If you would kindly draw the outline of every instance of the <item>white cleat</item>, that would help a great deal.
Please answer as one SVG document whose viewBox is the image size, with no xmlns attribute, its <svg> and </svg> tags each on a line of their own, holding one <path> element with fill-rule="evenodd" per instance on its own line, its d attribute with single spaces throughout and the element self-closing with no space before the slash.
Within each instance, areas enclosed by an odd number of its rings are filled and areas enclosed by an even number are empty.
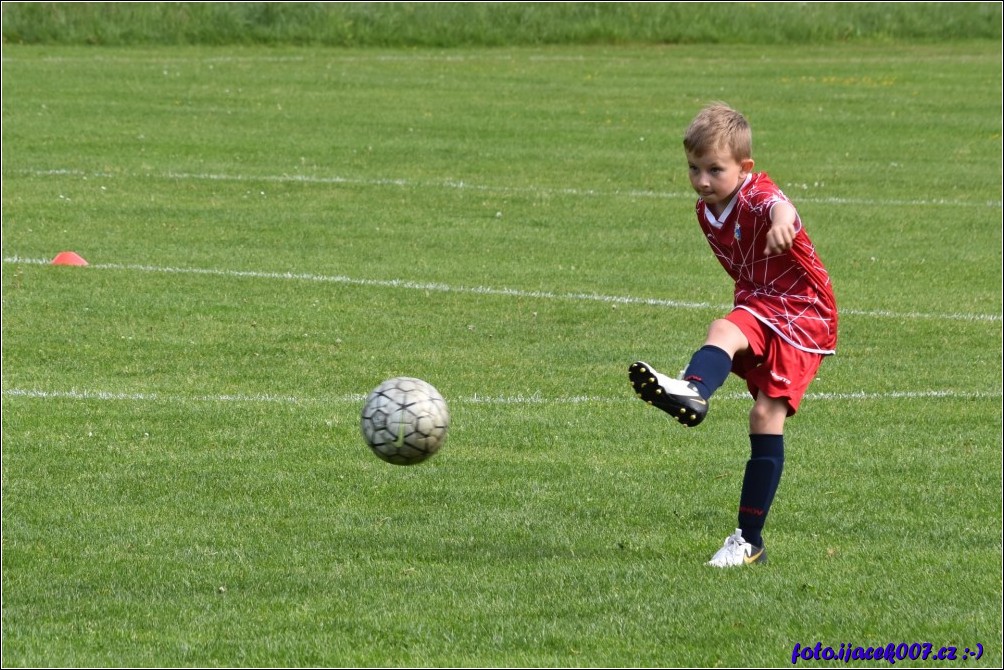
<svg viewBox="0 0 1004 670">
<path fill-rule="evenodd" d="M 696 386 L 689 382 L 671 378 L 659 372 L 643 361 L 638 361 L 629 366 L 629 378 L 638 397 L 662 410 L 685 426 L 692 427 L 698 425 L 706 416 L 709 408 L 708 401 L 701 397 Z"/>
<path fill-rule="evenodd" d="M 726 538 L 723 547 L 716 552 L 707 565 L 722 568 L 740 566 L 766 562 L 767 558 L 765 547 L 756 547 L 745 540 L 742 536 L 741 530 L 737 529 L 734 534 Z"/>
</svg>

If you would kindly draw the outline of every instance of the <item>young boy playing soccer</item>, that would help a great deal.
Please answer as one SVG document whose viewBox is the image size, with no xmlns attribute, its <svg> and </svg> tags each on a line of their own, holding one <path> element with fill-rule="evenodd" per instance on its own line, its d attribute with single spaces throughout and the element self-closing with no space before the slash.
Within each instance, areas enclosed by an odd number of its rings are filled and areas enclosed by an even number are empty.
<svg viewBox="0 0 1004 670">
<path fill-rule="evenodd" d="M 784 460 L 783 426 L 787 417 L 793 415 L 824 357 L 835 352 L 838 314 L 829 276 L 804 229 L 795 207 L 765 173 L 753 173 L 751 128 L 744 116 L 724 104 L 715 103 L 702 110 L 691 123 L 683 140 L 692 186 L 698 195 L 696 214 L 700 227 L 720 263 L 735 282 L 733 311 L 711 323 L 704 344 L 692 357 L 680 380 L 669 378 L 641 360 L 629 367 L 629 378 L 638 396 L 687 426 L 697 426 L 707 414 L 711 395 L 726 381 L 730 371 L 744 379 L 755 402 L 749 416 L 750 458 L 746 465 L 738 512 L 738 527 L 707 564 L 717 567 L 739 566 L 767 561 L 762 529 L 781 477 Z"/>
</svg>

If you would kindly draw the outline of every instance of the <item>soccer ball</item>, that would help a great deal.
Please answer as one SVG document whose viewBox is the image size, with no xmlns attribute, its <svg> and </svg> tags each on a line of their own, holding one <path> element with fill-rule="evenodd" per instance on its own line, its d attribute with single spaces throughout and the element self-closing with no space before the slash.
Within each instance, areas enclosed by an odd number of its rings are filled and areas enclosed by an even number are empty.
<svg viewBox="0 0 1004 670">
<path fill-rule="evenodd" d="M 437 453 L 445 440 L 450 420 L 448 408 L 441 394 L 431 385 L 423 380 L 411 377 L 397 377 L 384 381 L 368 395 L 361 413 L 361 428 L 364 439 L 373 452 L 384 461 L 397 465 L 412 465 L 422 462 Z"/>
</svg>

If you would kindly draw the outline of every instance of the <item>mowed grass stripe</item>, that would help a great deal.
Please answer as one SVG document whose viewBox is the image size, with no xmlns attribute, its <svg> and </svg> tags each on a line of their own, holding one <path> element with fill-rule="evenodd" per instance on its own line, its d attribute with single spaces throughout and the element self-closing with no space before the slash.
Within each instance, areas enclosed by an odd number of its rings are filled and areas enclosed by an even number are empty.
<svg viewBox="0 0 1004 670">
<path fill-rule="evenodd" d="M 165 174 L 136 174 L 101 172 L 88 173 L 80 170 L 55 168 L 23 171 L 18 173 L 37 177 L 58 176 L 70 176 L 92 178 L 147 178 L 169 180 L 215 181 L 318 184 L 325 185 L 348 185 L 382 187 L 403 187 L 425 189 L 459 189 L 498 194 L 560 195 L 564 196 L 650 198 L 673 200 L 683 199 L 690 200 L 695 197 L 692 192 L 674 191 L 657 191 L 640 189 L 612 190 L 534 186 L 519 187 L 478 184 L 462 180 L 420 181 L 389 177 L 368 178 L 308 175 L 238 175 L 234 174 L 170 172 Z M 868 206 L 881 207 L 916 206 L 1001 208 L 1004 204 L 1001 200 L 976 201 L 940 198 L 928 199 L 874 199 L 848 198 L 836 196 L 818 197 L 799 195 L 796 200 L 800 203 L 846 206 Z"/>
<path fill-rule="evenodd" d="M 440 51 L 423 48 L 405 53 L 392 49 L 387 51 L 358 49 L 348 52 L 326 51 L 323 61 L 331 63 L 479 63 L 485 62 L 510 63 L 518 61 L 566 63 L 634 63 L 645 60 L 645 56 L 630 52 L 603 51 L 592 47 L 581 49 L 562 47 L 572 53 L 551 53 L 522 46 L 506 50 L 493 48 L 458 51 Z M 261 55 L 252 48 L 241 54 L 217 55 L 211 46 L 209 51 L 192 55 L 151 53 L 135 50 L 128 55 L 103 51 L 79 51 L 71 55 L 50 55 L 28 58 L 16 56 L 4 56 L 4 62 L 12 64 L 70 64 L 107 63 L 147 65 L 182 64 L 269 64 L 302 63 L 316 60 L 316 52 Z M 907 52 L 903 56 L 884 51 L 875 55 L 860 52 L 853 55 L 833 55 L 823 50 L 814 52 L 804 49 L 795 54 L 787 50 L 785 63 L 790 67 L 807 64 L 840 65 L 847 63 L 862 65 L 916 64 L 916 56 Z M 925 54 L 925 61 L 952 64 L 968 64 L 974 59 L 971 54 L 941 53 L 937 55 Z M 663 50 L 671 52 L 682 48 L 675 45 L 666 45 Z M 654 47 L 644 47 L 647 53 Z M 187 46 L 192 50 L 200 47 Z"/>
<path fill-rule="evenodd" d="M 588 293 L 557 293 L 545 291 L 530 291 L 508 288 L 456 286 L 439 283 L 430 283 L 396 279 L 383 280 L 355 278 L 339 275 L 320 275 L 308 273 L 248 271 L 205 268 L 186 268 L 128 264 L 95 263 L 87 266 L 92 269 L 220 276 L 238 278 L 273 279 L 345 284 L 450 293 L 504 296 L 527 298 L 600 302 L 606 303 L 642 305 L 686 309 L 727 310 L 731 305 L 629 296 L 617 296 Z M 998 314 L 897 312 L 885 310 L 867 310 L 841 308 L 841 315 L 899 319 L 925 319 L 982 322 L 1001 322 L 1002 316 Z M 13 256 L 4 258 L 4 263 L 39 265 L 49 264 L 52 260 L 36 258 L 32 259 Z"/>
<path fill-rule="evenodd" d="M 152 402 L 162 402 L 180 404 L 198 402 L 281 404 L 309 405 L 354 404 L 363 402 L 367 396 L 363 394 L 345 394 L 326 398 L 286 396 L 265 394 L 261 395 L 226 394 L 217 395 L 187 396 L 160 394 L 69 390 L 63 391 L 12 388 L 2 390 L 5 396 L 40 400 L 53 399 Z M 867 401 L 943 399 L 950 400 L 978 400 L 1002 398 L 1002 391 L 929 390 L 925 391 L 897 391 L 883 392 L 807 393 L 805 399 L 815 401 Z M 549 397 L 519 394 L 515 395 L 476 395 L 449 399 L 450 403 L 474 405 L 561 405 L 595 403 L 607 404 L 634 401 L 630 396 L 579 396 Z M 715 401 L 748 401 L 749 395 L 745 393 L 722 393 L 715 396 Z"/>
</svg>

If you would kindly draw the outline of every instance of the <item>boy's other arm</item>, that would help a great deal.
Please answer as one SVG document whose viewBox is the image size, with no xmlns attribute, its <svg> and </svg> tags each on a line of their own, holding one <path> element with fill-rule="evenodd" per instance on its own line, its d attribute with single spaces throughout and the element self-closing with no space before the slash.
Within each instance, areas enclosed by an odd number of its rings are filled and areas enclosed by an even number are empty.
<svg viewBox="0 0 1004 670">
<path fill-rule="evenodd" d="M 771 226 L 766 235 L 767 245 L 764 251 L 768 256 L 781 253 L 788 250 L 792 247 L 797 231 L 795 224 L 797 217 L 796 209 L 788 202 L 778 202 L 772 207 L 770 212 Z"/>
</svg>

